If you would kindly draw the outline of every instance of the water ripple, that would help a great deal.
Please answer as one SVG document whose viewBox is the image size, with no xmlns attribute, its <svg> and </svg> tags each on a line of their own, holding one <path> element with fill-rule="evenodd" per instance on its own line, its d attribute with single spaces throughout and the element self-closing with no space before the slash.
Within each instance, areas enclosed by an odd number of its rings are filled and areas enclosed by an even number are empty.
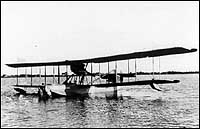
<svg viewBox="0 0 200 129">
<path fill-rule="evenodd" d="M 83 127 L 123 127 L 142 128 L 146 127 L 157 128 L 163 128 L 161 127 L 170 128 L 174 127 L 177 128 L 199 128 L 199 85 L 198 83 L 199 75 L 165 75 L 170 79 L 176 78 L 182 81 L 181 83 L 174 85 L 161 86 L 166 91 L 162 92 L 158 92 L 151 89 L 147 86 L 120 88 L 119 93 L 122 97 L 116 100 L 116 99 L 109 98 L 104 94 L 91 94 L 90 98 L 80 99 L 68 99 L 64 98 L 50 99 L 46 101 L 40 101 L 36 96 L 30 96 L 16 95 L 11 86 L 9 85 L 14 84 L 15 79 L 2 79 L 1 90 L 1 127 L 11 127 L 15 128 L 22 127 L 26 128 L 29 127 L 41 127 L 45 128 L 52 127 L 50 128 L 59 127 L 72 127 L 76 128 Z"/>
</svg>

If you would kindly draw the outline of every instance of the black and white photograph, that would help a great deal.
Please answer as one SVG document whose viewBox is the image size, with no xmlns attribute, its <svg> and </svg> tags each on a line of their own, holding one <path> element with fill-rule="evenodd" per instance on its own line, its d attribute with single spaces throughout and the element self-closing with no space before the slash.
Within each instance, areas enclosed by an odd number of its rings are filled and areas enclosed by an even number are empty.
<svg viewBox="0 0 200 129">
<path fill-rule="evenodd" d="M 1 128 L 199 128 L 199 1 L 1 1 Z"/>
</svg>

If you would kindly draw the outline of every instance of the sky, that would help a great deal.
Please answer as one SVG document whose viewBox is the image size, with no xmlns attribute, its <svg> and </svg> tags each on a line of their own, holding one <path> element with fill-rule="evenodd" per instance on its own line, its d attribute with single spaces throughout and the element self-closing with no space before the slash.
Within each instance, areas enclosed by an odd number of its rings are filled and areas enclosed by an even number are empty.
<svg viewBox="0 0 200 129">
<path fill-rule="evenodd" d="M 73 2 L 67 1 L 60 1 L 56 2 L 52 1 L 25 1 L 27 2 L 19 1 L 1 1 L 1 74 L 16 74 L 16 70 L 5 65 L 5 64 L 10 63 L 39 62 L 58 61 L 80 59 L 114 55 L 150 50 L 164 48 L 174 47 L 197 48 L 197 52 L 193 53 L 166 56 L 160 57 L 160 71 L 199 71 L 199 1 L 161 2 L 149 2 L 145 1 L 141 2 L 132 1 L 120 2 L 109 2 L 103 1 L 99 2 L 95 1 L 94 2 L 80 1 Z M 152 58 L 145 58 L 143 59 L 137 59 L 137 71 L 152 71 Z M 119 71 L 126 72 L 127 68 L 127 61 L 119 61 L 118 64 Z M 154 70 L 158 71 L 159 59 L 154 57 Z M 130 71 L 134 71 L 134 60 L 130 60 Z M 102 64 L 102 70 L 107 68 L 106 64 Z M 115 66 L 112 62 L 110 70 Z M 23 68 L 19 71 L 23 73 Z M 36 67 L 33 71 L 37 72 Z M 51 71 L 49 67 L 47 71 Z M 64 70 L 65 66 L 61 69 Z"/>
</svg>

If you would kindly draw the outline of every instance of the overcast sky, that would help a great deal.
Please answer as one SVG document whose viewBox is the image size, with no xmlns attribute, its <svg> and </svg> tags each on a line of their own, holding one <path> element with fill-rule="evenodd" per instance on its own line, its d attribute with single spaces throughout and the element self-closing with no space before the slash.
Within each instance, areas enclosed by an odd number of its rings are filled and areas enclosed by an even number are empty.
<svg viewBox="0 0 200 129">
<path fill-rule="evenodd" d="M 25 62 L 35 62 L 56 61 L 91 58 L 94 57 L 114 55 L 124 53 L 129 53 L 153 49 L 173 47 L 199 48 L 199 2 L 79 2 L 81 1 L 73 2 L 38 2 L 31 1 L 29 2 L 9 2 L 1 1 L 1 74 L 15 74 L 16 70 L 8 67 L 4 64 L 10 63 Z M 161 57 L 161 71 L 167 71 L 171 70 L 182 71 L 194 71 L 199 70 L 199 49 L 198 52 L 186 54 Z M 152 71 L 151 62 L 153 60 L 149 59 L 141 59 L 137 60 L 138 66 L 138 71 Z M 158 69 L 158 58 L 155 58 L 156 71 Z M 133 71 L 133 61 L 131 61 L 130 68 Z M 127 64 L 120 66 L 126 68 Z M 124 68 L 118 68 L 122 70 Z"/>
</svg>

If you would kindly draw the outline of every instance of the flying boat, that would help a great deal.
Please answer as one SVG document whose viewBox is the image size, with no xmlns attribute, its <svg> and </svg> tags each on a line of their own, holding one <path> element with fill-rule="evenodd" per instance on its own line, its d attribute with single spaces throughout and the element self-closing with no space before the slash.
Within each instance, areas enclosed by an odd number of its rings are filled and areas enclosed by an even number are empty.
<svg viewBox="0 0 200 129">
<path fill-rule="evenodd" d="M 104 88 L 113 87 L 114 95 L 117 95 L 117 87 L 131 86 L 140 85 L 149 85 L 153 90 L 162 91 L 154 86 L 158 84 L 163 84 L 179 83 L 179 80 L 157 79 L 152 79 L 136 80 L 137 75 L 136 66 L 136 60 L 140 58 L 152 58 L 153 62 L 154 57 L 166 56 L 169 55 L 182 54 L 189 53 L 197 51 L 197 49 L 188 49 L 181 47 L 171 47 L 173 48 L 168 48 L 152 50 L 139 52 L 135 52 L 126 54 L 122 54 L 110 56 L 101 57 L 85 59 L 77 60 L 68 60 L 53 62 L 47 62 L 27 63 L 23 63 L 5 64 L 8 66 L 17 69 L 17 84 L 13 85 L 15 90 L 20 93 L 24 94 L 26 93 L 25 89 L 30 88 L 38 88 L 38 94 L 41 96 L 55 97 L 62 96 L 87 96 L 91 87 Z M 32 75 L 32 67 L 42 67 L 44 66 L 44 81 L 42 84 L 36 85 L 33 84 L 33 76 L 30 75 L 31 80 L 31 84 L 28 85 L 20 84 L 19 85 L 18 68 L 24 68 L 31 67 L 31 75 Z M 47 83 L 46 68 L 48 66 L 53 66 L 53 72 L 54 70 L 54 66 L 58 66 L 58 83 L 51 84 Z M 118 70 L 117 61 L 128 60 L 128 73 L 119 73 Z M 60 78 L 61 78 L 60 71 L 60 66 L 66 66 L 66 71 L 64 76 L 67 78 L 61 83 Z M 135 60 L 135 72 L 133 73 L 129 71 L 129 60 Z M 100 70 L 102 63 L 107 63 L 108 72 L 103 74 Z M 115 69 L 111 72 L 109 69 L 109 62 L 115 62 Z M 93 64 L 99 64 L 99 72 L 93 72 Z M 67 74 L 69 66 L 72 74 Z M 89 63 L 90 65 L 90 71 L 87 70 Z M 129 79 L 134 77 L 135 79 Z M 53 75 L 53 80 L 55 77 Z M 153 72 L 154 75 L 154 69 Z M 41 78 L 41 72 L 40 75 Z"/>
</svg>

